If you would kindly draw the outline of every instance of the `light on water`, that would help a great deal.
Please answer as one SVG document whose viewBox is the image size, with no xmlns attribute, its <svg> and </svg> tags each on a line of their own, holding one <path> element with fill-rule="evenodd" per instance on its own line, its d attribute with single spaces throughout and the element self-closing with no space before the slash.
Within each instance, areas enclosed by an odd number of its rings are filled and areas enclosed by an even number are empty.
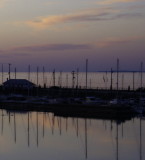
<svg viewBox="0 0 145 160">
<path fill-rule="evenodd" d="M 129 120 L 122 121 L 95 119 L 74 118 L 68 117 L 69 118 L 56 116 L 52 113 L 44 112 L 11 112 L 4 110 L 0 110 L 0 122 L 1 126 L 0 131 L 0 158 L 3 160 L 19 159 L 24 160 L 26 159 L 45 160 L 49 159 L 54 160 L 76 160 L 85 159 L 92 160 L 96 159 L 103 160 L 140 160 L 145 158 L 144 152 L 145 146 L 144 142 L 145 140 L 144 133 L 145 135 L 145 120 L 142 118 L 136 118 Z"/>
</svg>

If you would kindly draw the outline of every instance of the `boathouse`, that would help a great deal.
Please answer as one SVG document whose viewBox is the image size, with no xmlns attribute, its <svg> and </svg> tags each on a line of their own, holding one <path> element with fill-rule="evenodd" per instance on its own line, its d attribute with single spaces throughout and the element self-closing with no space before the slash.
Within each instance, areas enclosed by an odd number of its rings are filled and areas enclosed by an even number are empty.
<svg viewBox="0 0 145 160">
<path fill-rule="evenodd" d="M 3 87 L 6 88 L 16 88 L 29 89 L 35 87 L 35 86 L 36 85 L 31 82 L 25 79 L 10 79 L 8 80 L 3 83 Z"/>
</svg>

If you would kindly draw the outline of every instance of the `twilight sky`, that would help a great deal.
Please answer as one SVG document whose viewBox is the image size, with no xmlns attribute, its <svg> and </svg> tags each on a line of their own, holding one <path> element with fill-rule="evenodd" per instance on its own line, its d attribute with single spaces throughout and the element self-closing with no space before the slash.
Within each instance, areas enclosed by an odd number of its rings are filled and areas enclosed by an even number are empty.
<svg viewBox="0 0 145 160">
<path fill-rule="evenodd" d="M 45 66 L 46 70 L 51 71 L 55 68 L 58 71 L 70 71 L 74 70 L 78 67 L 81 71 L 85 69 L 85 58 L 89 59 L 89 71 L 105 70 L 109 70 L 112 66 L 115 70 L 116 63 L 116 59 L 120 58 L 120 68 L 124 70 L 138 70 L 141 61 L 145 62 L 145 0 L 69 0 L 0 0 L 0 63 L 5 64 L 5 68 L 8 68 L 7 63 L 11 63 L 13 68 L 17 66 L 17 70 L 22 71 L 22 70 L 26 71 L 30 63 L 35 70 L 37 65 L 40 67 Z"/>
</svg>

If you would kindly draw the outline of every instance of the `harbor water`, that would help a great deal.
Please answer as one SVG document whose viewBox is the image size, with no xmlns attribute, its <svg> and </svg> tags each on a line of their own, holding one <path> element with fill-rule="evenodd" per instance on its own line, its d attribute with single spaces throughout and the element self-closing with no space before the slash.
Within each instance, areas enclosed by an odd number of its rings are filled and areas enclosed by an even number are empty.
<svg viewBox="0 0 145 160">
<path fill-rule="evenodd" d="M 52 160 L 86 160 L 84 159 L 93 160 L 97 159 L 102 160 L 141 160 L 145 159 L 145 136 L 144 138 L 145 130 L 145 121 L 144 117 L 125 120 L 109 120 L 85 118 L 74 117 L 60 117 L 48 112 L 17 112 L 5 110 L 0 109 L 0 146 L 0 159 L 5 160 L 17 159 L 26 160 L 26 159 L 45 160 L 51 159 Z"/>
</svg>

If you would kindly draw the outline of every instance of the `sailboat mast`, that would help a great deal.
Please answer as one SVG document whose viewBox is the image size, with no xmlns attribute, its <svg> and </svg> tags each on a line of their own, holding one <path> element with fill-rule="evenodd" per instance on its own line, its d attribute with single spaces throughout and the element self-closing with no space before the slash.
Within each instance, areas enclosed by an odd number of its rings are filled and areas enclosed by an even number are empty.
<svg viewBox="0 0 145 160">
<path fill-rule="evenodd" d="M 88 77 L 88 59 L 86 59 L 86 89 L 87 89 Z"/>
<path fill-rule="evenodd" d="M 92 86 L 92 81 L 90 77 L 90 90 Z"/>
<path fill-rule="evenodd" d="M 142 84 L 143 74 L 142 76 L 143 70 L 143 62 L 141 62 L 141 70 L 140 71 L 141 75 L 141 79 L 140 82 L 141 80 L 140 85 L 140 94 L 142 90 Z"/>
<path fill-rule="evenodd" d="M 111 67 L 111 81 L 110 90 L 112 90 L 112 85 L 113 81 L 112 77 L 113 71 Z"/>
<path fill-rule="evenodd" d="M 37 66 L 37 87 L 38 85 L 38 76 L 39 68 Z"/>
<path fill-rule="evenodd" d="M 61 89 L 62 85 L 62 71 L 60 71 L 59 79 L 58 84 L 58 85 Z"/>
<path fill-rule="evenodd" d="M 9 73 L 8 71 L 9 77 L 9 81 L 11 78 L 11 64 L 9 62 L 8 66 L 9 64 Z"/>
<path fill-rule="evenodd" d="M 75 71 L 72 71 L 72 89 L 74 89 L 75 83 Z"/>
<path fill-rule="evenodd" d="M 66 88 L 68 88 L 68 74 L 66 74 Z"/>
<path fill-rule="evenodd" d="M 3 83 L 3 63 L 2 65 L 2 85 Z"/>
<path fill-rule="evenodd" d="M 78 86 L 79 74 L 79 68 L 77 68 L 77 88 Z"/>
<path fill-rule="evenodd" d="M 122 91 L 124 88 L 124 74 L 122 74 Z"/>
<path fill-rule="evenodd" d="M 134 84 L 135 78 L 135 74 L 134 73 L 136 72 L 133 72 L 133 92 L 134 90 Z"/>
<path fill-rule="evenodd" d="M 53 75 L 53 86 L 55 86 L 55 70 L 54 68 Z"/>
<path fill-rule="evenodd" d="M 15 80 L 16 78 L 16 72 L 17 72 L 15 67 Z"/>
<path fill-rule="evenodd" d="M 119 59 L 117 59 L 117 97 L 118 99 L 118 94 L 119 84 L 118 80 L 119 82 Z"/>
<path fill-rule="evenodd" d="M 45 86 L 45 69 L 43 65 L 43 86 Z"/>
<path fill-rule="evenodd" d="M 30 64 L 28 67 L 28 79 L 30 82 Z"/>
</svg>

